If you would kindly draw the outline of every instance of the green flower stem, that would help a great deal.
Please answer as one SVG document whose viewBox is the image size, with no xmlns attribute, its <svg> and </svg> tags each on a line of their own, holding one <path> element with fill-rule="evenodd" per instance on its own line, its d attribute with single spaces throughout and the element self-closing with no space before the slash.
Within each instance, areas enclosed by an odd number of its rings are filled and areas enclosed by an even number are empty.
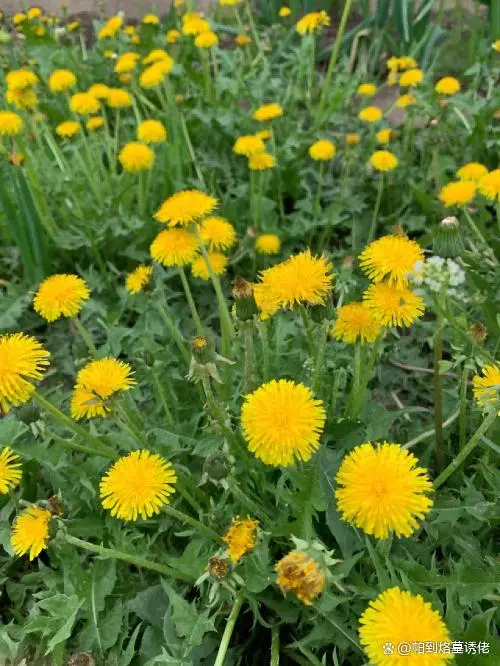
<svg viewBox="0 0 500 666">
<path fill-rule="evenodd" d="M 254 324 L 253 320 L 249 320 L 242 323 L 244 342 L 244 379 L 243 392 L 246 394 L 250 393 L 253 389 L 254 383 L 254 347 L 253 343 L 254 329 Z"/>
<path fill-rule="evenodd" d="M 267 321 L 258 321 L 257 323 L 258 331 L 261 343 L 262 355 L 262 379 L 263 383 L 269 381 L 270 375 L 270 370 L 269 347 Z"/>
<path fill-rule="evenodd" d="M 113 149 L 112 155 L 113 155 L 112 167 L 113 173 L 117 173 L 118 155 L 119 144 L 120 128 L 120 120 L 121 118 L 120 109 L 117 109 L 116 112 L 114 132 Z"/>
<path fill-rule="evenodd" d="M 165 307 L 160 303 L 156 302 L 155 306 L 168 331 L 176 345 L 181 355 L 187 366 L 190 364 L 190 355 L 187 349 L 185 341 L 178 328 L 172 318 L 172 317 Z"/>
<path fill-rule="evenodd" d="M 442 422 L 443 422 L 442 401 L 442 391 L 440 371 L 440 361 L 442 360 L 445 319 L 440 315 L 438 315 L 434 340 L 434 365 L 433 369 L 434 405 L 435 437 L 435 446 L 436 468 L 439 473 L 444 469 L 444 440 Z"/>
<path fill-rule="evenodd" d="M 276 159 L 277 188 L 277 199 L 278 207 L 280 214 L 281 221 L 284 222 L 285 218 L 285 214 L 283 200 L 283 185 L 281 168 L 280 164 L 278 160 L 276 142 L 275 132 L 273 128 L 271 128 L 271 138 L 272 152 Z"/>
<path fill-rule="evenodd" d="M 435 435 L 435 429 L 433 428 L 428 430 L 414 438 L 401 447 L 404 449 L 409 449 L 413 447 L 417 444 Z M 451 425 L 456 421 L 460 414 L 460 410 L 456 410 L 448 419 L 444 421 L 442 425 L 443 429 Z"/>
<path fill-rule="evenodd" d="M 116 456 L 114 450 L 102 443 L 100 439 L 89 432 L 80 426 L 37 392 L 36 390 L 32 395 L 33 399 L 58 422 L 74 432 L 76 434 L 83 439 L 91 443 L 100 453 L 104 457 Z"/>
<path fill-rule="evenodd" d="M 186 476 L 181 472 L 175 469 L 177 480 L 175 486 L 176 489 L 185 500 L 196 513 L 198 515 L 202 514 L 203 512 L 202 508 L 194 498 L 189 491 L 186 486 Z"/>
<path fill-rule="evenodd" d="M 264 522 L 271 522 L 271 517 L 266 512 L 264 508 L 259 505 L 256 500 L 252 499 L 245 494 L 237 480 L 232 478 L 228 478 L 227 482 L 230 491 L 234 498 L 240 502 L 244 507 L 245 505 L 247 511 L 249 511 L 249 515 L 254 515 Z"/>
<path fill-rule="evenodd" d="M 309 352 L 312 359 L 316 358 L 316 346 L 310 320 L 305 306 L 299 306 L 299 309 L 307 339 L 309 348 Z"/>
<path fill-rule="evenodd" d="M 362 397 L 360 396 L 361 390 L 361 378 L 362 366 L 363 348 L 361 342 L 357 341 L 354 346 L 353 371 L 352 387 L 348 404 L 348 413 L 352 420 L 356 419 L 362 404 Z"/>
<path fill-rule="evenodd" d="M 500 232 L 500 201 L 498 201 L 496 205 L 496 214 L 497 224 Z"/>
<path fill-rule="evenodd" d="M 224 666 L 225 658 L 232 634 L 242 606 L 245 598 L 241 592 L 236 598 L 234 603 L 225 628 L 217 654 L 214 666 Z"/>
<path fill-rule="evenodd" d="M 312 106 L 314 87 L 315 68 L 316 60 L 316 39 L 314 34 L 310 35 L 311 40 L 310 49 L 310 65 L 308 69 L 307 82 L 307 101 L 309 108 Z"/>
<path fill-rule="evenodd" d="M 322 192 L 324 177 L 324 169 L 325 163 L 323 159 L 320 164 L 320 167 L 318 181 L 317 192 L 314 204 L 313 212 L 316 223 L 320 220 L 318 220 L 320 213 L 321 194 Z"/>
<path fill-rule="evenodd" d="M 163 564 L 148 560 L 138 556 L 88 542 L 68 534 L 63 535 L 67 543 L 93 553 L 109 558 L 120 560 L 141 568 L 145 568 L 188 583 L 193 583 L 195 579 L 190 575 Z"/>
<path fill-rule="evenodd" d="M 162 406 L 166 421 L 170 426 L 174 426 L 174 419 L 171 411 L 169 407 L 165 391 L 159 378 L 157 373 L 153 367 L 151 370 L 153 380 L 158 396 L 160 402 Z"/>
<path fill-rule="evenodd" d="M 462 450 L 466 446 L 467 428 L 467 411 L 468 407 L 467 398 L 467 391 L 469 374 L 470 370 L 467 364 L 467 361 L 464 361 L 460 382 L 459 405 L 459 450 Z"/>
<path fill-rule="evenodd" d="M 377 222 L 382 198 L 384 183 L 384 177 L 381 173 L 379 179 L 378 192 L 376 202 L 371 223 L 369 231 L 367 243 L 371 243 L 375 239 L 376 233 Z"/>
<path fill-rule="evenodd" d="M 317 350 L 311 384 L 312 384 L 312 389 L 315 394 L 319 392 L 321 380 L 321 374 L 323 369 L 328 336 L 329 324 L 323 324 L 321 328 L 321 334 Z"/>
<path fill-rule="evenodd" d="M 139 217 L 143 219 L 146 214 L 145 187 L 145 179 L 144 172 L 142 171 L 137 174 L 137 197 Z"/>
<path fill-rule="evenodd" d="M 184 269 L 181 265 L 178 269 L 179 273 L 186 297 L 191 313 L 194 322 L 197 335 L 202 336 L 204 335 L 204 329 L 194 301 L 187 277 Z"/>
<path fill-rule="evenodd" d="M 497 417 L 497 409 L 494 407 L 488 414 L 484 420 L 465 446 L 437 478 L 433 485 L 436 491 L 461 465 L 479 443 L 482 437 L 493 424 Z"/>
<path fill-rule="evenodd" d="M 245 2 L 251 32 L 255 42 L 258 49 L 258 55 L 263 58 L 263 51 L 262 46 L 256 27 L 252 12 L 251 2 Z"/>
<path fill-rule="evenodd" d="M 213 88 L 211 70 L 209 56 L 204 49 L 200 49 L 201 53 L 202 66 L 203 70 L 205 93 L 206 100 L 210 102 L 213 101 Z"/>
<path fill-rule="evenodd" d="M 196 529 L 212 539 L 216 541 L 222 541 L 222 538 L 214 531 L 196 519 L 172 507 L 171 505 L 167 504 L 162 507 L 162 510 L 172 517 Z"/>
<path fill-rule="evenodd" d="M 73 440 L 68 440 L 55 433 L 51 431 L 47 430 L 48 434 L 56 440 L 62 446 L 70 450 L 73 450 L 90 455 L 95 456 L 105 457 L 111 460 L 115 460 L 119 455 L 110 450 L 108 454 L 106 454 L 99 449 L 88 446 L 75 443 Z"/>
<path fill-rule="evenodd" d="M 484 245 L 488 246 L 488 243 L 479 229 L 472 218 L 467 208 L 464 205 L 463 210 L 468 222 L 470 227 L 480 242 Z"/>
<path fill-rule="evenodd" d="M 125 425 L 125 430 L 129 432 L 142 448 L 149 449 L 149 444 L 147 438 L 135 422 L 135 419 L 129 406 L 125 401 L 125 399 L 121 399 L 116 402 L 117 411 L 123 422 L 124 427 Z"/>
<path fill-rule="evenodd" d="M 91 355 L 94 359 L 98 359 L 98 352 L 90 334 L 89 333 L 77 316 L 72 319 L 72 320 L 79 334 L 85 343 Z"/>
<path fill-rule="evenodd" d="M 321 92 L 315 120 L 316 122 L 316 126 L 320 124 L 322 120 L 332 78 L 335 67 L 338 57 L 346 26 L 352 5 L 352 0 L 346 0 L 339 25 L 335 41 L 333 47 L 326 75 Z"/>
<path fill-rule="evenodd" d="M 380 335 L 374 343 L 366 366 L 364 369 L 361 381 L 360 380 L 359 391 L 356 395 L 351 414 L 352 419 L 357 418 L 362 407 L 368 384 L 372 377 L 375 364 L 382 341 L 382 335 Z"/>
<path fill-rule="evenodd" d="M 273 625 L 271 628 L 271 653 L 270 666 L 279 666 L 280 656 L 280 644 L 279 625 Z"/>
<path fill-rule="evenodd" d="M 190 137 L 188 129 L 184 115 L 180 111 L 179 115 L 181 127 L 191 160 L 196 171 L 197 177 L 205 190 L 206 188 L 205 178 L 204 180 L 203 174 L 199 165 L 199 161 L 196 156 Z"/>
</svg>

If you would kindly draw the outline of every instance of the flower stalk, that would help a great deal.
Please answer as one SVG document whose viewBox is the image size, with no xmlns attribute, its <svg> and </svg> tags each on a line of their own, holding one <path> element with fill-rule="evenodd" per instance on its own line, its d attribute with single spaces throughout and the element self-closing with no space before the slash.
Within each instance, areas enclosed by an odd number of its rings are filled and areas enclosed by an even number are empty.
<svg viewBox="0 0 500 666">
<path fill-rule="evenodd" d="M 236 598 L 234 603 L 225 628 L 217 654 L 214 666 L 224 666 L 225 658 L 234 629 L 237 620 L 245 598 L 241 592 Z"/>
</svg>

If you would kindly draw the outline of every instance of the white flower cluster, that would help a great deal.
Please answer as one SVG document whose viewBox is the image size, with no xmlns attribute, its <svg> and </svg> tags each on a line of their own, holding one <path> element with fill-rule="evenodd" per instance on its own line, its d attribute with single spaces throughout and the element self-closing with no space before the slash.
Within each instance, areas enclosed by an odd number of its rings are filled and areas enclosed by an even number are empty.
<svg viewBox="0 0 500 666">
<path fill-rule="evenodd" d="M 465 293 L 459 287 L 465 283 L 465 273 L 461 266 L 453 259 L 434 256 L 429 258 L 426 262 L 420 261 L 416 262 L 413 273 L 410 276 L 411 281 L 416 285 L 435 293 L 439 293 L 444 289 L 447 296 L 463 300 L 466 300 Z"/>
</svg>

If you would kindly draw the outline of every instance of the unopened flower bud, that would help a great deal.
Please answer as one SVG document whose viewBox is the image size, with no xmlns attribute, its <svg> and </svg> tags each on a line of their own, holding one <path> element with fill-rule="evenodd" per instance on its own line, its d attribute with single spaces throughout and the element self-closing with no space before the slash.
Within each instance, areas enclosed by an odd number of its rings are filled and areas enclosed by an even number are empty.
<svg viewBox="0 0 500 666">
<path fill-rule="evenodd" d="M 67 666 L 95 666 L 96 662 L 92 655 L 88 652 L 78 652 L 71 655 L 67 661 Z"/>
<path fill-rule="evenodd" d="M 402 236 L 406 235 L 404 229 L 400 224 L 397 224 L 393 226 L 391 231 L 392 235 L 398 236 Z"/>
<path fill-rule="evenodd" d="M 208 570 L 211 576 L 216 579 L 223 579 L 229 574 L 230 570 L 230 566 L 229 559 L 226 557 L 214 556 L 209 558 L 208 565 Z"/>
<path fill-rule="evenodd" d="M 205 461 L 203 470 L 210 479 L 217 481 L 221 480 L 227 477 L 231 469 L 231 462 L 227 455 L 221 452 L 217 452 L 208 456 Z"/>
<path fill-rule="evenodd" d="M 341 265 L 343 269 L 348 269 L 346 270 L 352 269 L 354 261 L 354 257 L 350 255 L 346 255 L 343 260 Z"/>
<path fill-rule="evenodd" d="M 486 326 L 482 323 L 474 323 L 470 328 L 470 332 L 472 337 L 476 343 L 481 344 L 484 342 L 487 336 L 487 330 Z"/>
<path fill-rule="evenodd" d="M 258 234 L 258 230 L 253 227 L 248 227 L 247 230 L 247 235 L 250 239 L 254 239 L 256 238 Z"/>
<path fill-rule="evenodd" d="M 451 216 L 443 219 L 434 231 L 433 251 L 436 255 L 447 258 L 452 258 L 461 256 L 465 250 L 459 223 L 456 217 Z"/>
<path fill-rule="evenodd" d="M 233 282 L 233 289 L 232 294 L 235 301 L 236 317 L 243 322 L 251 319 L 258 313 L 258 310 L 253 291 L 253 284 L 238 276 Z"/>
<path fill-rule="evenodd" d="M 59 496 L 57 495 L 52 495 L 47 501 L 47 507 L 53 516 L 63 517 L 64 513 L 64 506 Z"/>
</svg>

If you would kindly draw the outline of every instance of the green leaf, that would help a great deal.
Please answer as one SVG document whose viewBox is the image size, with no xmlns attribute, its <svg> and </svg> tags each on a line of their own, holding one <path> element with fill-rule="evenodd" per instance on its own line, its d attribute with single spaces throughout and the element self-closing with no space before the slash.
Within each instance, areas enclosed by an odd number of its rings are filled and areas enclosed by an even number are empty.
<svg viewBox="0 0 500 666">
<path fill-rule="evenodd" d="M 35 609 L 40 613 L 28 622 L 24 629 L 26 633 L 41 633 L 43 638 L 49 638 L 45 655 L 52 653 L 57 645 L 67 640 L 71 635 L 72 629 L 76 619 L 77 613 L 85 601 L 74 595 L 68 596 L 64 594 L 57 594 L 42 600 L 35 605 Z"/>
<path fill-rule="evenodd" d="M 500 662 L 500 639 L 491 632 L 490 625 L 495 626 L 494 618 L 499 608 L 491 608 L 483 614 L 476 615 L 471 619 L 461 640 L 465 643 L 484 643 L 488 644 L 488 654 L 476 654 L 472 653 L 456 655 L 456 660 L 457 666 L 497 666 Z"/>
<path fill-rule="evenodd" d="M 215 626 L 212 620 L 208 616 L 208 611 L 201 613 L 197 610 L 195 603 L 191 604 L 178 594 L 175 591 L 163 578 L 162 581 L 163 588 L 168 596 L 172 609 L 172 618 L 178 635 L 183 638 L 189 647 L 195 647 L 201 645 L 205 633 L 215 631 Z"/>
</svg>

